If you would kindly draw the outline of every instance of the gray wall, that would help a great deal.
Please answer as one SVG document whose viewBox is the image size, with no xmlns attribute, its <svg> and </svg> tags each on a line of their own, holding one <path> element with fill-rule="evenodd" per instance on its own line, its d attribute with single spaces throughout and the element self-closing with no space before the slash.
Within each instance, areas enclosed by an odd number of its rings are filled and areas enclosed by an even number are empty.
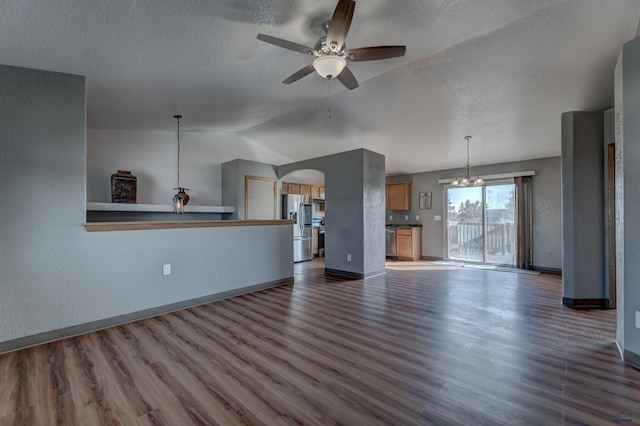
<svg viewBox="0 0 640 426">
<path fill-rule="evenodd" d="M 280 166 L 277 171 L 280 178 L 295 170 L 314 169 L 325 173 L 325 221 L 326 225 L 325 244 L 326 251 L 325 264 L 326 269 L 366 277 L 385 272 L 384 224 L 384 200 L 386 195 L 384 175 L 385 165 L 384 156 L 364 149 L 351 151 Z M 351 262 L 347 261 L 347 254 L 351 254 Z"/>
<path fill-rule="evenodd" d="M 560 157 L 549 158 L 471 167 L 471 175 L 486 175 L 534 170 L 536 174 L 533 179 L 533 265 L 537 268 L 560 270 L 562 266 L 561 205 L 561 168 Z M 446 218 L 445 186 L 438 183 L 438 179 L 455 178 L 462 173 L 463 169 L 450 169 L 446 170 L 405 175 L 388 176 L 387 183 L 412 181 L 411 198 L 411 210 L 406 212 L 387 211 L 387 222 L 396 224 L 407 223 L 419 223 L 423 224 L 422 235 L 422 256 L 428 258 L 443 258 L 445 249 L 444 240 L 444 226 Z M 432 208 L 425 210 L 419 210 L 418 198 L 420 192 L 432 192 Z M 441 221 L 435 220 L 435 216 L 441 216 Z"/>
<path fill-rule="evenodd" d="M 87 135 L 87 200 L 93 202 L 111 202 L 110 175 L 118 170 L 130 170 L 137 178 L 137 202 L 141 204 L 153 204 L 170 205 L 177 185 L 177 131 L 160 132 L 137 131 L 88 130 Z M 186 132 L 181 128 L 180 176 L 180 185 L 189 189 L 190 205 L 220 206 L 221 202 L 220 163 L 221 146 L 224 142 L 228 145 L 236 146 L 240 143 L 234 139 L 224 140 L 222 135 L 210 132 Z M 170 112 L 166 117 L 167 125 L 176 127 L 177 123 Z"/>
<path fill-rule="evenodd" d="M 385 258 L 386 252 L 385 247 L 384 218 L 386 206 L 385 160 L 384 156 L 368 151 L 363 151 L 363 201 L 365 221 L 364 219 L 365 226 L 363 232 L 365 252 L 364 261 L 364 270 L 376 273 L 385 269 Z"/>
<path fill-rule="evenodd" d="M 640 169 L 637 165 L 640 161 L 640 37 L 624 45 L 616 73 L 616 156 L 621 158 L 621 166 L 616 171 L 616 205 L 619 209 L 617 213 L 616 244 L 621 244 L 618 248 L 616 255 L 619 260 L 617 272 L 618 306 L 624 305 L 618 312 L 618 327 L 623 330 L 622 338 L 618 333 L 618 343 L 624 351 L 624 359 L 640 368 L 640 330 L 635 327 L 635 312 L 640 309 L 640 285 L 638 279 L 640 272 L 640 217 L 637 210 L 640 205 L 640 192 L 637 188 L 640 177 Z"/>
<path fill-rule="evenodd" d="M 5 207 L 10 201 L 11 209 L 3 208 L 0 230 L 0 351 L 16 348 L 30 336 L 38 336 L 41 340 L 62 337 L 57 331 L 207 296 L 292 278 L 291 226 L 203 228 L 88 233 L 84 228 L 86 199 L 85 96 L 85 77 L 4 66 L 0 66 L 0 179 L 0 195 Z M 163 263 L 172 263 L 173 275 L 162 277 L 161 272 Z M 249 258 L 253 267 L 246 268 Z"/>
<path fill-rule="evenodd" d="M 604 278 L 604 228 L 605 220 L 603 212 L 604 198 L 603 142 L 604 138 L 604 112 L 568 112 L 562 114 L 562 196 L 563 262 L 563 298 L 577 300 L 599 299 L 602 304 L 607 297 Z"/>
</svg>

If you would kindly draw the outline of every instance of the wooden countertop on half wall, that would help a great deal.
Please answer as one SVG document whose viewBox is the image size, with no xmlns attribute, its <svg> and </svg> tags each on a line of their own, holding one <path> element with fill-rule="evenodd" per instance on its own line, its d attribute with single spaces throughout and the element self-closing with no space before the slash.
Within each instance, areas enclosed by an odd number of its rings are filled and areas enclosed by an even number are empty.
<svg viewBox="0 0 640 426">
<path fill-rule="evenodd" d="M 191 221 L 146 221 L 124 222 L 92 222 L 83 224 L 88 232 L 115 231 L 144 230 L 170 229 L 193 228 L 222 227 L 253 226 L 264 226 L 293 224 L 293 220 L 208 220 L 200 221 L 195 220 Z"/>
</svg>

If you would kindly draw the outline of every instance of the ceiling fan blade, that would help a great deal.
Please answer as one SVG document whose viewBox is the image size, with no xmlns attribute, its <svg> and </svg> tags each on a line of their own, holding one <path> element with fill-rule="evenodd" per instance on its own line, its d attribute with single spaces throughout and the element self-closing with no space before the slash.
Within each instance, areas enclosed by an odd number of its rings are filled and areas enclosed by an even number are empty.
<svg viewBox="0 0 640 426">
<path fill-rule="evenodd" d="M 356 89 L 354 88 L 360 87 L 355 77 L 348 67 L 345 67 L 342 71 L 337 77 L 340 82 L 346 87 L 351 90 Z"/>
<path fill-rule="evenodd" d="M 367 61 L 384 59 L 396 57 L 404 56 L 406 50 L 406 46 L 376 46 L 372 47 L 368 47 L 351 49 L 345 51 L 344 56 L 346 60 L 351 62 L 356 61 Z"/>
<path fill-rule="evenodd" d="M 333 52 L 339 52 L 343 46 L 352 21 L 355 7 L 355 1 L 351 0 L 340 0 L 338 3 L 331 19 L 327 33 L 327 45 Z"/>
<path fill-rule="evenodd" d="M 287 78 L 282 82 L 285 84 L 290 84 L 298 80 L 315 71 L 313 64 L 310 64 L 305 67 L 299 70 Z"/>
<path fill-rule="evenodd" d="M 295 43 L 290 41 L 275 37 L 264 34 L 258 34 L 256 39 L 266 42 L 286 49 L 295 51 L 310 55 L 314 55 L 316 53 L 314 49 L 306 46 Z"/>
</svg>

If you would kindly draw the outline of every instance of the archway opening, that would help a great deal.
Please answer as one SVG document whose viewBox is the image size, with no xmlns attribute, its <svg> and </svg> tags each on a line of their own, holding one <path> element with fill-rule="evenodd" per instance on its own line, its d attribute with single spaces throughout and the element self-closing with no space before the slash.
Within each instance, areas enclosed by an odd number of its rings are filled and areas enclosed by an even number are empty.
<svg viewBox="0 0 640 426">
<path fill-rule="evenodd" d="M 284 176 L 281 181 L 281 218 L 294 220 L 294 262 L 299 262 L 315 260 L 323 261 L 325 254 L 325 176 L 323 172 L 311 169 L 305 169 L 292 172 Z"/>
</svg>

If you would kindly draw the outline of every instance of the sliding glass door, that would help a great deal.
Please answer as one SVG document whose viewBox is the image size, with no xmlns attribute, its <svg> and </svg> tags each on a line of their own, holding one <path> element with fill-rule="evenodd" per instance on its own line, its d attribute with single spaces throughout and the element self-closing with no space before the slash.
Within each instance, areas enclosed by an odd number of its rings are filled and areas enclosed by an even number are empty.
<svg viewBox="0 0 640 426">
<path fill-rule="evenodd" d="M 447 211 L 448 255 L 449 260 L 457 260 L 477 262 L 484 262 L 484 252 L 483 187 L 451 187 L 447 189 L 448 213 Z"/>
<path fill-rule="evenodd" d="M 496 184 L 485 186 L 485 226 L 486 252 L 485 263 L 516 266 L 516 232 L 515 185 L 512 183 Z"/>
<path fill-rule="evenodd" d="M 476 187 L 447 187 L 447 249 L 448 259 L 473 262 L 515 266 L 516 262 L 515 217 L 515 185 L 511 183 L 494 183 Z"/>
</svg>

